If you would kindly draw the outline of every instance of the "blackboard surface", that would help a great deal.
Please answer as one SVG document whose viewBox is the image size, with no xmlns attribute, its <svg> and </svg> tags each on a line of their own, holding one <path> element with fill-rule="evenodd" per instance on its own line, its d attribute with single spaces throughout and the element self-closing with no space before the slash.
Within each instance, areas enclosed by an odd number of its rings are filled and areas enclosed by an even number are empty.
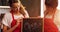
<svg viewBox="0 0 60 32">
<path fill-rule="evenodd" d="M 27 19 L 23 19 L 23 25 L 22 29 L 23 27 L 22 32 L 42 32 L 43 30 L 43 19 L 41 18 L 25 18 Z"/>
</svg>

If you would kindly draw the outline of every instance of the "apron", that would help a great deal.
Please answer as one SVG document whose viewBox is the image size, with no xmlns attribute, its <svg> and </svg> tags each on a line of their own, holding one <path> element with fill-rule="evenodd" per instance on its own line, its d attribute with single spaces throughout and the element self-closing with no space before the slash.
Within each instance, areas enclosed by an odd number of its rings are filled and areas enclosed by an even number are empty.
<svg viewBox="0 0 60 32">
<path fill-rule="evenodd" d="M 15 26 L 17 21 L 14 19 L 13 13 L 11 13 L 12 15 L 12 20 L 13 18 L 11 25 L 11 27 Z M 21 32 L 21 21 L 19 25 L 17 26 L 19 27 L 15 27 L 17 28 L 12 32 Z"/>
<path fill-rule="evenodd" d="M 44 18 L 44 32 L 58 32 L 58 30 L 57 26 L 53 23 L 53 19 L 50 19 Z"/>
</svg>

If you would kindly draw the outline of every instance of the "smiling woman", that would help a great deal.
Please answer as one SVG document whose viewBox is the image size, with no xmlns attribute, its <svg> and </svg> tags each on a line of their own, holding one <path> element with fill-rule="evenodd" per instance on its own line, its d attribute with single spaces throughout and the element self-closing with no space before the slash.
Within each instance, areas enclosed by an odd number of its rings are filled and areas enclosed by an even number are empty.
<svg viewBox="0 0 60 32">
<path fill-rule="evenodd" d="M 29 16 L 27 12 L 24 7 L 20 1 L 21 0 L 9 0 L 9 2 L 8 2 L 11 10 L 10 11 L 9 13 L 5 13 L 4 18 L 2 20 L 3 28 L 3 32 L 21 32 L 21 26 L 23 17 L 24 18 L 29 18 Z M 27 14 L 25 14 L 26 11 Z M 9 21 L 6 21 L 7 20 Z M 8 30 L 8 28 L 9 28 L 9 29 Z"/>
</svg>

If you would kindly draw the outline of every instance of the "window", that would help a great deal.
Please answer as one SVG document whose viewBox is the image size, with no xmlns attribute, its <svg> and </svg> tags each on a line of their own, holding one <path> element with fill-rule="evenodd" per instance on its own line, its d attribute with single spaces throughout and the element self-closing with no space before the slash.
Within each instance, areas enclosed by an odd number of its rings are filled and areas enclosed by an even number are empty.
<svg viewBox="0 0 60 32">
<path fill-rule="evenodd" d="M 0 0 L 0 6 L 8 6 L 8 0 Z"/>
</svg>

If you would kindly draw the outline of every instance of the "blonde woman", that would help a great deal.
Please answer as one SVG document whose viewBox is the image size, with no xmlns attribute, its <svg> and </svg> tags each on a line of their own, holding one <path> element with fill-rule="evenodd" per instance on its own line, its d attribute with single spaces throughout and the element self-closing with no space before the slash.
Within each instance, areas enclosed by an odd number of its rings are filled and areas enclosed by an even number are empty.
<svg viewBox="0 0 60 32">
<path fill-rule="evenodd" d="M 21 4 L 20 0 L 9 0 L 9 4 L 11 8 L 11 11 L 8 13 L 6 13 L 2 21 L 3 25 L 3 32 L 21 32 L 21 23 L 23 18 L 29 18 L 29 16 L 26 10 L 25 11 L 25 7 Z"/>
</svg>

